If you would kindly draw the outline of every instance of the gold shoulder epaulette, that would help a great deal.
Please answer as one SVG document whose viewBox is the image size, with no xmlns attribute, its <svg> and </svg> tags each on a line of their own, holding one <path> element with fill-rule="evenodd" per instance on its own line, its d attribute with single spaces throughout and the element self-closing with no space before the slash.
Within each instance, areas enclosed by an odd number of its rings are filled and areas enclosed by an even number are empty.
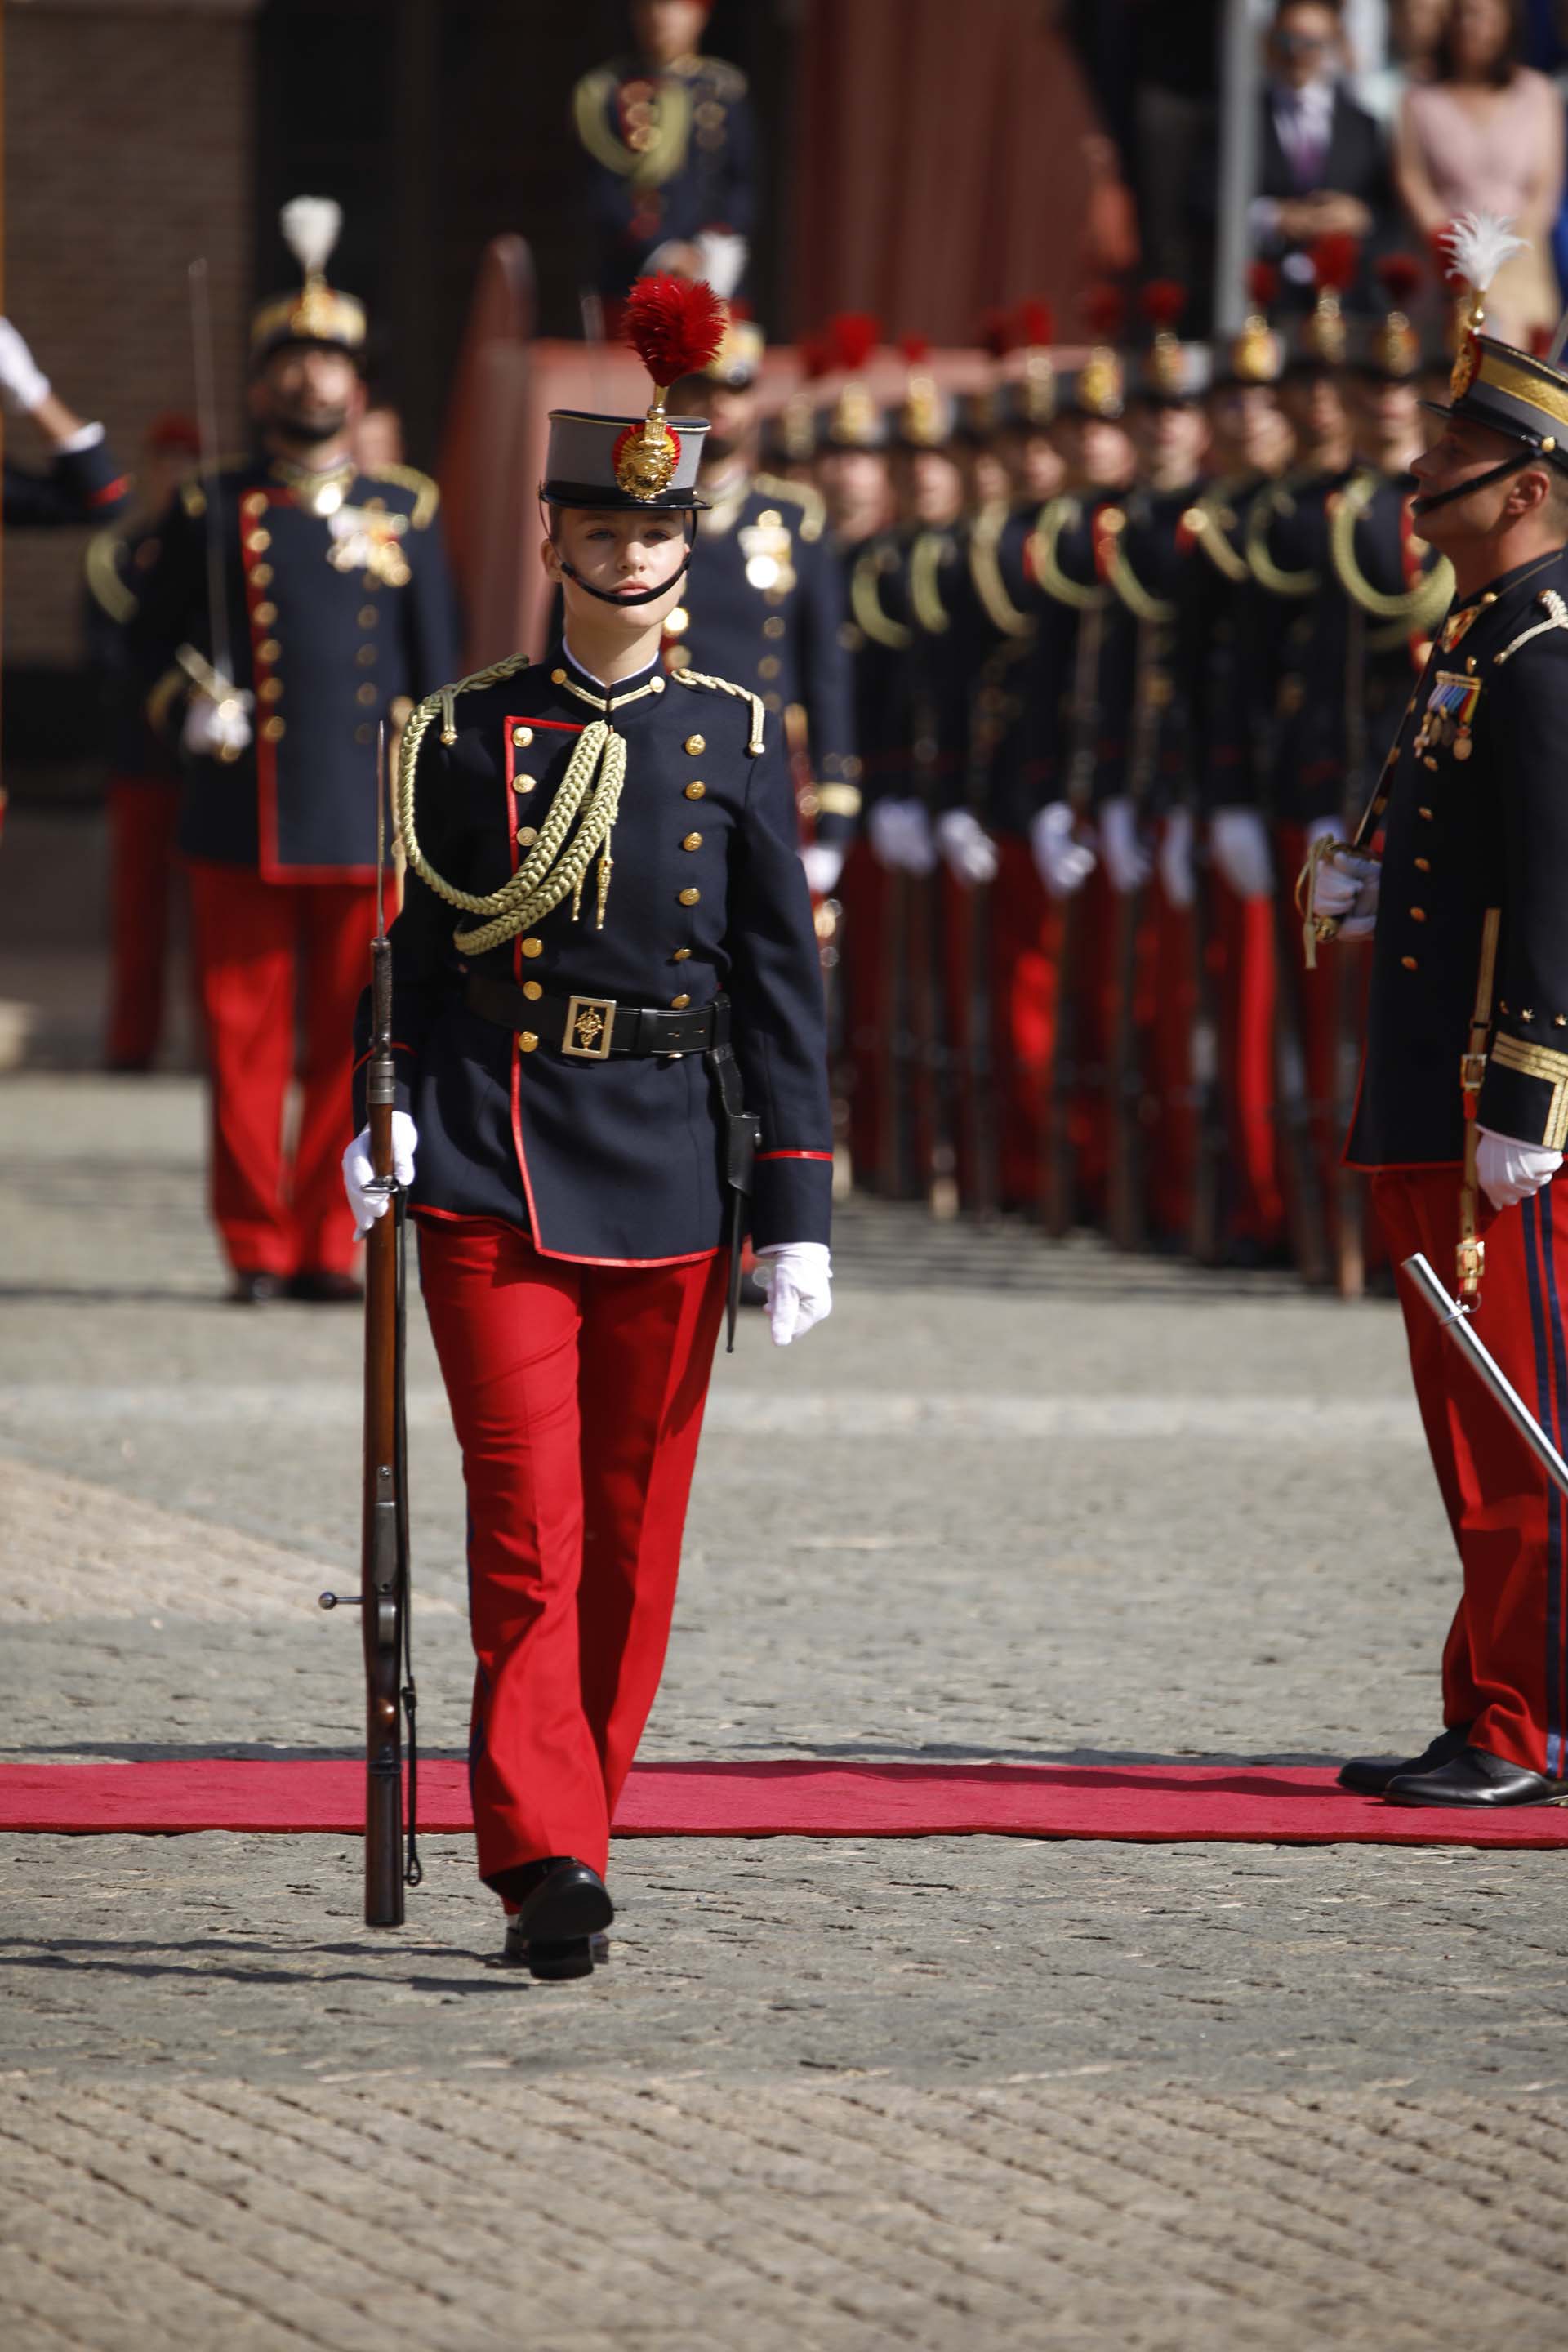
<svg viewBox="0 0 1568 2352">
<path fill-rule="evenodd" d="M 753 478 L 753 488 L 768 497 L 791 501 L 802 509 L 800 533 L 803 540 L 812 542 L 819 538 L 826 524 L 826 506 L 822 495 L 815 488 L 765 473 L 759 473 Z"/>
<path fill-rule="evenodd" d="M 121 575 L 118 558 L 126 544 L 122 537 L 110 526 L 94 535 L 85 551 L 84 567 L 87 585 L 95 602 L 111 622 L 123 626 L 135 617 L 140 604 Z"/>
<path fill-rule="evenodd" d="M 179 495 L 181 504 L 187 516 L 194 520 L 199 520 L 205 515 L 207 504 L 205 488 L 199 481 L 188 480 L 181 485 Z"/>
<path fill-rule="evenodd" d="M 764 746 L 765 709 L 761 697 L 734 682 L 714 676 L 685 669 L 669 672 L 670 682 L 690 689 L 705 689 L 746 702 L 750 706 L 751 722 L 747 749 L 748 758 L 760 757 Z"/>
<path fill-rule="evenodd" d="M 406 489 L 415 496 L 415 503 L 410 519 L 411 527 L 416 530 L 426 530 L 437 511 L 440 499 L 439 486 L 431 477 L 416 468 L 400 464 L 388 463 L 381 466 L 369 475 L 370 479 Z"/>
</svg>

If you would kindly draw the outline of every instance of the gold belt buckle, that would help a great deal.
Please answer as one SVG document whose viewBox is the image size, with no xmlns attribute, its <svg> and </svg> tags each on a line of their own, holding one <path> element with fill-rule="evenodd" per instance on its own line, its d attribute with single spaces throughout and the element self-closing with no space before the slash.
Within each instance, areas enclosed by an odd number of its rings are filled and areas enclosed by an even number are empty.
<svg viewBox="0 0 1568 2352">
<path fill-rule="evenodd" d="M 573 995 L 569 1000 L 564 1035 L 561 1050 L 567 1056 L 602 1061 L 609 1056 L 616 1010 L 616 1002 Z"/>
</svg>

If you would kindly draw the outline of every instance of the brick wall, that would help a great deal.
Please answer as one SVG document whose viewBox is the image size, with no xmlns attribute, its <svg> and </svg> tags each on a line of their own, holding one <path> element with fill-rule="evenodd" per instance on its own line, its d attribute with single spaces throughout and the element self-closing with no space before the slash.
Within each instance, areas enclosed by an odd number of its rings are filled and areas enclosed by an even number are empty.
<svg viewBox="0 0 1568 2352">
<path fill-rule="evenodd" d="M 146 423 L 162 409 L 194 405 L 186 267 L 200 253 L 209 259 L 223 437 L 229 451 L 241 444 L 244 326 L 251 292 L 252 0 L 34 0 L 5 11 L 5 306 L 63 399 L 86 418 L 102 419 L 120 457 L 131 462 Z M 86 532 L 11 532 L 5 548 L 5 656 L 9 665 L 72 667 L 79 660 L 81 556 Z M 9 452 L 31 464 L 38 446 L 25 423 L 6 428 Z"/>
</svg>

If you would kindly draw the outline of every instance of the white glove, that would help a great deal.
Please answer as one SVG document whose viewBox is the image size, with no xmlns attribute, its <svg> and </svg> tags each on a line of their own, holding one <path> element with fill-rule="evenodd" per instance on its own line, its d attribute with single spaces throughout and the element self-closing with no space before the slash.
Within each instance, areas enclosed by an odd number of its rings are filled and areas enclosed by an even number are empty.
<svg viewBox="0 0 1568 2352">
<path fill-rule="evenodd" d="M 693 241 L 701 262 L 701 273 L 721 300 L 728 302 L 740 283 L 746 268 L 749 248 L 747 239 L 737 233 L 709 228 L 699 233 Z"/>
<path fill-rule="evenodd" d="M 1099 813 L 1101 848 L 1108 877 L 1114 891 L 1120 896 L 1130 896 L 1142 889 L 1151 877 L 1153 864 L 1140 837 L 1137 812 L 1131 798 L 1118 795 L 1106 800 Z"/>
<path fill-rule="evenodd" d="M 1244 900 L 1258 900 L 1273 896 L 1274 868 L 1266 824 L 1257 810 L 1242 807 L 1226 807 L 1215 810 L 1211 822 L 1210 845 L 1215 864 L 1235 895 Z"/>
<path fill-rule="evenodd" d="M 1179 805 L 1167 815 L 1160 841 L 1158 857 L 1161 884 L 1166 900 L 1175 909 L 1192 907 L 1195 895 L 1193 858 L 1194 827 L 1190 810 Z"/>
<path fill-rule="evenodd" d="M 345 1191 L 358 1236 L 363 1238 L 387 1210 L 388 1194 L 368 1190 L 374 1178 L 370 1142 L 368 1123 L 345 1150 L 342 1163 Z M 413 1182 L 418 1134 L 411 1116 L 395 1109 L 392 1117 L 393 1171 L 398 1186 L 406 1189 Z"/>
<path fill-rule="evenodd" d="M 1353 940 L 1371 937 L 1375 928 L 1381 877 L 1379 861 L 1348 850 L 1341 850 L 1319 862 L 1312 880 L 1312 913 L 1337 920 L 1340 939 Z"/>
<path fill-rule="evenodd" d="M 845 864 L 845 851 L 837 845 L 814 842 L 800 848 L 800 855 L 809 888 L 818 898 L 830 897 L 837 884 Z"/>
<path fill-rule="evenodd" d="M 935 871 L 936 856 L 929 817 L 923 804 L 913 799 L 886 799 L 873 802 L 867 820 L 873 854 L 886 870 L 924 878 Z"/>
<path fill-rule="evenodd" d="M 771 1336 L 775 1346 L 786 1347 L 831 1313 L 831 1261 L 827 1244 L 798 1243 L 772 1245 L 758 1253 L 754 1276 L 769 1302 Z"/>
<path fill-rule="evenodd" d="M 934 830 L 936 846 L 955 881 L 968 887 L 987 885 L 994 880 L 1001 862 L 994 844 L 970 809 L 955 808 L 944 812 L 938 819 Z"/>
<path fill-rule="evenodd" d="M 1030 826 L 1031 847 L 1037 869 L 1047 891 L 1054 898 L 1062 899 L 1075 895 L 1094 870 L 1098 861 L 1092 849 L 1076 838 L 1076 816 L 1069 803 L 1056 801 L 1038 811 Z"/>
<path fill-rule="evenodd" d="M 1481 1127 L 1479 1137 L 1477 1163 L 1479 1183 L 1494 1207 L 1500 1211 L 1512 1206 L 1542 1191 L 1563 1165 L 1563 1153 L 1523 1142 Z"/>
<path fill-rule="evenodd" d="M 48 396 L 52 386 L 38 367 L 24 338 L 8 319 L 0 316 L 0 395 L 14 415 L 31 415 Z"/>
<path fill-rule="evenodd" d="M 194 756 L 235 757 L 249 746 L 253 736 L 247 713 L 254 704 L 250 692 L 235 689 L 219 701 L 203 693 L 193 693 L 187 708 L 181 738 L 184 750 Z"/>
</svg>

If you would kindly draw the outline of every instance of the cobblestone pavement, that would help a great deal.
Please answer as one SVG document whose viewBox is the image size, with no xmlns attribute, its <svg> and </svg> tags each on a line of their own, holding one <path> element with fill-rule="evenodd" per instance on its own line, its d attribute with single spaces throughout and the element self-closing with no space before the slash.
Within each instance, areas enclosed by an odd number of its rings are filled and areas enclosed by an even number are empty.
<svg viewBox="0 0 1568 2352">
<path fill-rule="evenodd" d="M 940 1842 L 629 1841 L 616 1856 L 617 1943 L 591 1986 L 545 1989 L 485 1966 L 495 1926 L 462 1840 L 435 1839 L 402 1936 L 363 1928 L 352 1841 L 6 1838 L 0 1955 L 0 2342 L 123 2352 L 403 2344 L 411 2352 L 928 2347 L 1459 2347 L 1489 2331 L 1544 2341 L 1568 2302 L 1556 2189 L 1568 2105 L 1562 1859 L 1550 1853 Z M 650 1754 L 1307 1759 L 1425 1741 L 1453 1570 L 1405 1384 L 1397 1315 L 1012 1236 L 931 1229 L 915 1213 L 855 1212 L 845 1220 L 837 1316 L 785 1358 L 750 1323 L 719 1376 L 699 1477 L 678 1630 Z M 0 1754 L 37 1759 L 348 1752 L 358 1734 L 357 1641 L 312 1601 L 355 1557 L 355 1318 L 321 1310 L 229 1310 L 199 1209 L 200 1100 L 191 1083 L 20 1075 L 0 1086 Z M 459 1480 L 424 1334 L 412 1367 L 422 1716 L 438 1752 L 461 1747 L 467 1692 Z"/>
</svg>

